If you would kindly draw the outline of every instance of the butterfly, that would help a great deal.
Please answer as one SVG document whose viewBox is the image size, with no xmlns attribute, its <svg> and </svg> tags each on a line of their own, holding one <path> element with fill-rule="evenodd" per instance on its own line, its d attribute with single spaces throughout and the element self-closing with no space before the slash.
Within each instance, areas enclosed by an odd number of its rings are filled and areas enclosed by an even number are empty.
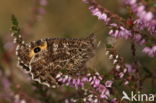
<svg viewBox="0 0 156 103">
<path fill-rule="evenodd" d="M 57 84 L 56 77 L 57 74 L 61 72 L 68 74 L 75 75 L 73 74 L 78 73 L 84 70 L 86 66 L 86 62 L 92 57 L 94 56 L 97 46 L 98 48 L 98 43 L 94 34 L 92 34 L 85 38 L 59 38 L 47 38 L 30 42 L 27 42 L 23 41 L 22 36 L 19 34 L 18 36 L 14 36 L 14 41 L 17 43 L 16 54 L 18 58 L 18 65 L 28 73 L 32 76 L 32 79 L 39 82 L 40 83 L 49 87 Z"/>
</svg>

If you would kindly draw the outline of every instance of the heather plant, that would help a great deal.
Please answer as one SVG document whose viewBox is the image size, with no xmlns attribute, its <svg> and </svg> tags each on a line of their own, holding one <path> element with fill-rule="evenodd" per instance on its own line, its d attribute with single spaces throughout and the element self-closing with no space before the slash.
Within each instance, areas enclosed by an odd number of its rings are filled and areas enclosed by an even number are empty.
<svg viewBox="0 0 156 103">
<path fill-rule="evenodd" d="M 34 31 L 37 26 L 47 13 L 46 7 L 50 5 L 50 1 L 44 0 L 32 0 L 32 6 L 31 13 L 24 25 L 23 25 L 15 14 L 11 16 L 11 30 L 10 30 L 12 37 L 8 34 L 1 39 L 0 44 L 0 56 L 2 63 L 0 63 L 0 103 L 68 103 L 131 103 L 136 102 L 143 103 L 145 102 L 150 103 L 154 103 L 156 94 L 155 83 L 155 76 L 155 72 L 156 43 L 156 13 L 156 2 L 153 0 L 115 0 L 120 4 L 117 4 L 121 6 L 118 13 L 113 12 L 103 5 L 104 1 L 100 0 L 80 0 L 81 5 L 83 5 L 86 11 L 83 12 L 89 12 L 89 16 L 94 18 L 96 22 L 100 22 L 102 26 L 102 29 L 94 30 L 89 30 L 97 36 L 97 40 L 99 39 L 97 51 L 94 58 L 86 64 L 87 68 L 79 74 L 69 74 L 64 71 L 59 71 L 54 78 L 58 85 L 52 86 L 46 84 L 44 85 L 38 82 L 33 80 L 29 74 L 25 74 L 22 70 L 16 69 L 17 60 L 15 60 L 16 56 L 11 56 L 15 51 L 16 45 L 20 44 L 24 44 L 23 39 L 30 37 L 35 36 Z M 103 55 L 105 59 L 100 59 L 101 62 L 96 66 L 92 66 L 93 62 L 99 62 L 98 58 L 102 57 Z M 71 38 L 70 34 L 65 34 L 63 38 Z M 127 45 L 125 46 L 119 47 L 119 45 Z M 129 48 L 127 53 L 125 49 Z M 60 1 L 58 5 L 62 5 Z M 58 20 L 63 22 L 66 20 Z M 95 56 L 99 54 L 99 57 Z M 98 29 L 97 24 L 95 25 Z M 12 43 L 13 40 L 15 44 Z M 81 20 L 78 20 L 79 23 Z M 99 33 L 102 31 L 102 34 Z M 101 30 L 105 30 L 104 32 Z"/>
</svg>

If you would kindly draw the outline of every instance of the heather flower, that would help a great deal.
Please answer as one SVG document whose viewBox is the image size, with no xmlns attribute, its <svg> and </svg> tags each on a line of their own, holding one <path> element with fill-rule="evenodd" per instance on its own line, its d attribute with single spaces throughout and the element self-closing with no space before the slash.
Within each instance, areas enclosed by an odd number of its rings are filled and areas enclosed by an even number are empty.
<svg viewBox="0 0 156 103">
<path fill-rule="evenodd" d="M 83 88 L 85 84 L 85 83 L 89 83 L 96 91 L 100 93 L 100 97 L 103 98 L 108 99 L 108 98 L 110 95 L 110 93 L 108 89 L 106 88 L 111 88 L 113 81 L 106 81 L 104 86 L 104 84 L 101 84 L 101 80 L 104 79 L 98 74 L 100 73 L 95 73 L 95 75 L 88 74 L 85 76 L 72 77 L 69 75 L 64 75 L 61 73 L 59 73 L 56 77 L 57 81 L 63 85 L 74 87 L 78 89 L 79 88 Z"/>
<path fill-rule="evenodd" d="M 156 46 L 155 45 L 152 47 L 145 47 L 143 50 L 144 53 L 151 57 L 152 57 L 156 56 Z"/>
<path fill-rule="evenodd" d="M 156 33 L 156 20 L 151 20 L 151 21 L 144 26 L 147 27 L 147 29 L 150 33 L 155 35 Z"/>
<path fill-rule="evenodd" d="M 135 11 L 137 16 L 141 19 L 145 21 L 149 21 L 153 19 L 153 14 L 150 12 L 146 12 L 145 10 L 145 6 L 144 5 L 140 5 L 140 6 L 137 7 L 136 5 L 136 8 L 133 10 Z"/>
<path fill-rule="evenodd" d="M 35 16 L 33 17 L 37 17 L 35 19 L 39 21 L 41 20 L 43 15 L 46 13 L 45 6 L 47 6 L 48 3 L 47 0 L 37 0 L 36 3 L 36 4 L 34 8 L 35 12 L 34 10 L 35 15 L 34 13 Z"/>
<path fill-rule="evenodd" d="M 21 99 L 19 94 L 16 94 L 14 97 L 14 102 L 17 103 L 28 103 L 25 101 L 27 100 Z"/>
<path fill-rule="evenodd" d="M 83 98 L 84 103 L 99 103 L 100 102 L 97 96 L 92 94 L 88 95 L 87 97 Z"/>
<path fill-rule="evenodd" d="M 152 20 L 147 22 L 143 20 L 139 19 L 136 19 L 134 22 L 135 25 L 136 23 L 136 27 L 140 29 L 140 30 L 144 30 L 146 27 L 147 29 L 150 33 L 151 34 L 155 35 L 156 33 L 156 20 Z"/>
<path fill-rule="evenodd" d="M 91 11 L 92 15 L 97 16 L 99 20 L 105 21 L 104 22 L 105 24 L 109 24 L 108 23 L 110 19 L 107 15 L 107 14 L 99 10 L 100 9 L 93 6 L 90 6 L 89 9 Z"/>
<path fill-rule="evenodd" d="M 136 0 L 124 0 L 125 4 L 127 4 L 132 5 L 136 3 Z"/>
<path fill-rule="evenodd" d="M 87 0 L 81 0 L 85 3 L 88 4 L 90 2 Z"/>
<path fill-rule="evenodd" d="M 39 9 L 38 7 L 38 13 L 41 15 L 45 14 L 46 12 L 44 8 L 40 7 Z"/>
<path fill-rule="evenodd" d="M 126 69 L 127 67 L 127 72 L 130 73 L 134 73 L 135 71 L 135 70 L 132 65 L 128 64 L 125 64 Z"/>
<path fill-rule="evenodd" d="M 105 84 L 106 87 L 112 87 L 112 83 L 114 82 L 111 81 L 106 81 Z"/>
<path fill-rule="evenodd" d="M 118 98 L 113 98 L 111 101 L 111 103 L 119 103 L 117 99 Z"/>
<path fill-rule="evenodd" d="M 122 72 L 120 72 L 119 75 L 120 78 L 123 78 L 124 77 L 124 73 Z"/>
<path fill-rule="evenodd" d="M 116 65 L 115 69 L 116 71 L 120 71 L 121 66 L 120 65 Z"/>
<path fill-rule="evenodd" d="M 135 42 L 141 45 L 145 44 L 146 40 L 142 37 L 143 36 L 139 34 L 135 34 L 133 38 Z"/>
<path fill-rule="evenodd" d="M 134 22 L 134 24 L 138 24 L 135 26 L 141 30 L 143 30 L 147 24 L 142 20 L 140 19 L 136 19 Z"/>
<path fill-rule="evenodd" d="M 114 17 L 113 14 L 111 14 L 106 10 L 104 8 L 100 8 L 98 4 L 94 1 L 88 0 L 83 0 L 83 2 L 89 4 L 89 9 L 93 16 L 97 16 L 99 20 L 103 21 L 104 24 L 111 28 L 112 28 L 109 33 L 109 35 L 110 35 L 116 38 L 122 38 L 126 39 L 130 38 L 132 34 L 131 35 L 131 31 L 130 31 L 126 28 L 122 26 L 119 24 L 113 22 L 110 20 Z"/>
<path fill-rule="evenodd" d="M 39 2 L 41 6 L 46 6 L 48 4 L 47 0 L 40 0 Z"/>
<path fill-rule="evenodd" d="M 106 48 L 106 54 L 113 63 L 114 64 L 114 68 L 111 73 L 114 75 L 115 79 L 121 80 L 124 86 L 128 85 L 129 83 L 129 79 L 130 81 L 129 77 L 131 76 L 131 73 L 133 73 L 137 70 L 132 66 L 134 65 L 126 64 L 124 63 L 122 59 L 123 58 L 119 56 L 116 52 L 113 47 L 108 47 L 110 48 Z M 106 87 L 109 87 L 108 85 L 110 84 L 110 88 L 111 86 L 111 81 L 106 81 L 105 84 Z M 116 63 L 113 62 L 116 61 Z M 110 58 L 111 55 L 111 60 Z"/>
<path fill-rule="evenodd" d="M 140 4 L 135 1 L 137 0 L 124 0 L 124 3 L 130 6 L 135 15 L 138 17 L 135 21 L 134 19 L 134 25 L 135 23 L 137 27 L 141 30 L 145 29 L 143 28 L 147 28 L 147 29 L 152 35 L 156 34 L 156 28 L 155 25 L 156 27 L 156 22 L 152 22 L 156 20 L 154 20 L 154 15 L 151 11 L 147 11 L 145 10 L 145 6 L 142 4 L 138 5 Z"/>
<path fill-rule="evenodd" d="M 123 38 L 127 39 L 131 37 L 132 36 L 131 32 L 124 28 L 125 27 L 120 26 L 119 29 L 113 29 L 115 30 L 112 29 L 110 30 L 109 35 L 110 35 L 116 38 Z"/>
<path fill-rule="evenodd" d="M 129 83 L 129 81 L 125 81 L 124 84 L 124 85 L 128 85 Z"/>
</svg>

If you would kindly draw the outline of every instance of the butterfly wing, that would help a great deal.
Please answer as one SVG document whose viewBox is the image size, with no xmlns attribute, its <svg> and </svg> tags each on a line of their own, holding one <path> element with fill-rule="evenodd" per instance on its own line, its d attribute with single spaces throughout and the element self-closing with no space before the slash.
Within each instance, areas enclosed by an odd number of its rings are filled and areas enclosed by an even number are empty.
<svg viewBox="0 0 156 103">
<path fill-rule="evenodd" d="M 32 78 L 37 81 L 48 86 L 50 86 L 56 83 L 54 79 L 59 72 L 63 72 L 67 74 L 72 74 L 76 72 L 77 73 L 83 70 L 87 61 L 93 56 L 95 52 L 95 47 L 96 49 L 97 45 L 94 40 L 96 38 L 90 37 L 83 39 L 57 39 L 59 38 L 51 39 L 46 39 L 47 45 L 47 49 L 44 51 L 35 55 L 32 59 L 29 64 L 29 68 L 31 69 Z"/>
<path fill-rule="evenodd" d="M 84 39 L 47 39 L 48 49 L 48 53 L 50 58 L 49 59 L 48 58 L 49 62 L 53 62 L 55 64 L 59 64 L 62 70 L 63 69 L 70 71 L 74 71 L 79 72 L 85 65 L 88 60 L 95 54 L 95 50 L 97 47 L 97 43 L 95 39 L 95 36 L 92 35 Z"/>
<path fill-rule="evenodd" d="M 38 54 L 34 56 L 30 62 L 29 67 L 31 72 L 32 78 L 33 80 L 37 81 L 42 84 L 49 86 L 47 87 L 54 85 L 58 84 L 55 82 L 54 76 L 55 74 L 53 73 L 55 73 L 53 69 L 54 67 L 53 63 L 47 62 L 47 58 L 48 54 L 47 56 L 46 52 L 45 52 Z"/>
</svg>

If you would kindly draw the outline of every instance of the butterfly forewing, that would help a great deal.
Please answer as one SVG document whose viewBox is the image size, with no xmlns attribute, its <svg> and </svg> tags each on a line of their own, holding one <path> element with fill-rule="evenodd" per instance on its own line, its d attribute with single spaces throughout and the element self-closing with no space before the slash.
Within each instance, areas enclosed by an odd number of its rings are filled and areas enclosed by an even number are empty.
<svg viewBox="0 0 156 103">
<path fill-rule="evenodd" d="M 97 43 L 94 35 L 93 35 L 83 39 L 70 39 L 54 38 L 50 38 L 42 40 L 36 41 L 37 42 L 28 43 L 32 45 L 28 45 L 24 47 L 27 51 L 23 56 L 22 54 L 24 49 L 20 49 L 18 50 L 21 57 L 19 55 L 20 60 L 22 61 L 23 58 L 28 58 L 26 62 L 28 62 L 27 63 L 26 67 L 25 64 L 20 62 L 21 66 L 26 69 L 30 69 L 31 74 L 33 79 L 39 82 L 48 86 L 50 86 L 56 82 L 55 80 L 55 76 L 60 72 L 64 71 L 66 74 L 70 74 L 74 75 L 74 73 L 77 73 L 82 72 L 86 65 L 85 65 L 88 60 L 94 55 L 96 47 L 97 47 Z M 24 56 L 27 54 L 29 56 Z M 37 49 L 34 48 L 38 47 L 37 48 Z"/>
</svg>

